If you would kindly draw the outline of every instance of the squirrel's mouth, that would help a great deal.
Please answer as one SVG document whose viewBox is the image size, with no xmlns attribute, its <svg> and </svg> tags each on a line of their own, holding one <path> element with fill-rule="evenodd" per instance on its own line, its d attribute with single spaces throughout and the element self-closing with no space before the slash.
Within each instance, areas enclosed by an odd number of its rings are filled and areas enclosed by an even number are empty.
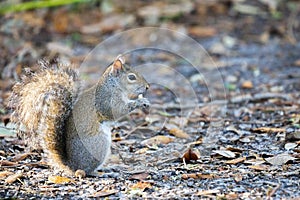
<svg viewBox="0 0 300 200">
<path fill-rule="evenodd" d="M 133 94 L 129 95 L 129 99 L 134 100 L 140 99 L 144 98 L 144 94 L 142 93 L 138 94 Z"/>
</svg>

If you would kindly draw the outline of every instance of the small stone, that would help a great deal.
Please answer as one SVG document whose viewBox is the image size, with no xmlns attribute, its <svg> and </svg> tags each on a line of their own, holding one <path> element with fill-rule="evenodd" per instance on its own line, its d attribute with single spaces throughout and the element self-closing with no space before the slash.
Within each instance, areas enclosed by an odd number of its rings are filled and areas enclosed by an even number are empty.
<svg viewBox="0 0 300 200">
<path fill-rule="evenodd" d="M 226 81 L 232 83 L 234 83 L 238 81 L 238 78 L 236 76 L 232 75 L 229 75 L 226 77 Z"/>
<path fill-rule="evenodd" d="M 245 89 L 252 89 L 253 87 L 253 83 L 250 81 L 244 81 L 242 84 L 242 88 Z"/>
<path fill-rule="evenodd" d="M 286 150 L 290 150 L 293 149 L 299 145 L 295 143 L 286 143 L 284 147 Z"/>
</svg>

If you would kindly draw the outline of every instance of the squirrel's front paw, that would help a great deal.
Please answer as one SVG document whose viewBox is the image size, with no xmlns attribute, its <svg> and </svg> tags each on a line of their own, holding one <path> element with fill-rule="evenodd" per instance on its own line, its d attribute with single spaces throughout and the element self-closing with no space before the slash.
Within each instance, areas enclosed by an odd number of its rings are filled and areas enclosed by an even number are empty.
<svg viewBox="0 0 300 200">
<path fill-rule="evenodd" d="M 135 110 L 136 109 L 141 109 L 144 113 L 148 114 L 149 112 L 150 107 L 150 103 L 148 99 L 146 98 L 141 98 L 137 99 L 129 105 L 131 111 Z"/>
<path fill-rule="evenodd" d="M 146 114 L 148 114 L 150 109 L 150 104 L 149 100 L 145 98 L 142 98 L 137 100 L 138 102 L 138 108 L 139 108 Z"/>
</svg>

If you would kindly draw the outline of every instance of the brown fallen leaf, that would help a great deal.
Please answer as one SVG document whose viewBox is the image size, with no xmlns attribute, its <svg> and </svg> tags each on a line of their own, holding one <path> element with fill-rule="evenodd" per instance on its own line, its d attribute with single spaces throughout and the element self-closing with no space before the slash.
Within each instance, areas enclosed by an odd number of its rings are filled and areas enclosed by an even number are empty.
<svg viewBox="0 0 300 200">
<path fill-rule="evenodd" d="M 0 155 L 2 156 L 6 155 L 5 151 L 1 150 L 0 151 Z"/>
<path fill-rule="evenodd" d="M 214 27 L 205 27 L 195 26 L 191 26 L 193 27 L 189 27 L 188 30 L 189 34 L 193 36 L 202 37 L 210 37 L 216 35 L 217 31 Z"/>
<path fill-rule="evenodd" d="M 234 158 L 236 154 L 234 152 L 226 150 L 214 150 L 213 152 L 220 155 L 225 157 L 228 158 Z"/>
<path fill-rule="evenodd" d="M 3 166 L 18 166 L 19 164 L 15 162 L 13 162 L 6 160 L 2 160 L 1 162 L 0 160 L 0 165 Z"/>
<path fill-rule="evenodd" d="M 55 32 L 62 33 L 66 33 L 68 32 L 68 28 L 70 24 L 70 22 L 68 16 L 68 15 L 65 10 L 58 10 L 55 14 L 55 19 L 54 17 L 52 21 L 53 23 L 53 28 Z"/>
<path fill-rule="evenodd" d="M 105 190 L 107 189 L 103 190 L 102 190 L 95 193 L 90 197 L 94 197 L 93 198 L 105 197 L 109 196 L 118 192 L 118 190 L 113 190 L 115 189 L 111 190 Z"/>
<path fill-rule="evenodd" d="M 28 153 L 24 153 L 16 155 L 11 159 L 11 161 L 16 162 L 21 161 L 25 159 L 29 156 L 31 155 L 35 155 L 38 153 L 34 153 L 26 152 Z"/>
<path fill-rule="evenodd" d="M 140 174 L 135 174 L 129 177 L 129 180 L 143 180 L 147 179 L 147 178 L 149 175 L 149 173 L 138 173 Z"/>
<path fill-rule="evenodd" d="M 188 174 L 182 174 L 182 179 L 187 179 L 191 178 L 196 179 L 209 179 L 216 178 L 216 176 L 212 174 L 207 174 L 195 173 L 192 173 Z"/>
<path fill-rule="evenodd" d="M 9 175 L 13 174 L 13 172 L 7 171 L 1 171 L 0 174 L 0 179 L 8 176 Z"/>
<path fill-rule="evenodd" d="M 266 162 L 263 158 L 255 158 L 257 159 L 252 159 L 246 160 L 245 159 L 244 164 L 259 165 L 260 165 Z"/>
<path fill-rule="evenodd" d="M 300 59 L 299 59 L 295 61 L 294 60 L 294 65 L 300 67 Z"/>
<path fill-rule="evenodd" d="M 196 195 L 202 196 L 203 195 L 208 195 L 220 193 L 220 190 L 214 189 L 212 190 L 203 190 L 196 193 Z"/>
<path fill-rule="evenodd" d="M 190 162 L 192 160 L 196 161 L 197 160 L 200 158 L 200 153 L 197 151 L 192 151 L 190 147 L 184 154 L 182 157 L 182 160 L 184 160 L 184 162 Z"/>
<path fill-rule="evenodd" d="M 151 183 L 147 182 L 139 181 L 141 182 L 138 182 L 130 187 L 132 189 L 139 189 L 143 191 L 144 190 L 147 188 L 150 188 L 148 189 L 152 188 L 152 187 Z"/>
<path fill-rule="evenodd" d="M 180 129 L 176 128 L 173 128 L 169 130 L 169 133 L 175 136 L 175 137 L 187 139 L 191 137 L 187 134 L 187 133 Z"/>
<path fill-rule="evenodd" d="M 243 151 L 243 149 L 232 147 L 227 147 L 226 150 L 238 153 L 242 153 Z"/>
<path fill-rule="evenodd" d="M 227 164 L 235 164 L 243 162 L 246 160 L 246 157 L 242 157 L 234 159 L 224 162 Z"/>
<path fill-rule="evenodd" d="M 286 131 L 285 128 L 279 128 L 265 127 L 261 127 L 259 128 L 251 129 L 255 132 L 269 133 L 273 133 L 284 132 Z"/>
<path fill-rule="evenodd" d="M 8 176 L 5 180 L 5 182 L 9 184 L 13 183 L 20 178 L 23 177 L 23 173 L 21 172 Z"/>
<path fill-rule="evenodd" d="M 264 159 L 269 163 L 273 165 L 282 165 L 289 161 L 297 159 L 289 154 L 285 153 L 281 154 L 279 154 L 273 157 L 267 158 Z"/>
<path fill-rule="evenodd" d="M 163 144 L 167 144 L 173 141 L 174 141 L 174 139 L 170 137 L 164 136 L 162 136 L 158 135 L 160 136 L 156 136 L 142 141 L 141 144 L 144 145 L 150 145 L 148 146 Z"/>
<path fill-rule="evenodd" d="M 258 171 L 264 171 L 268 170 L 268 166 L 264 165 L 251 165 L 253 166 L 249 166 L 247 167 Z"/>
<path fill-rule="evenodd" d="M 250 81 L 244 81 L 241 86 L 243 89 L 252 89 L 253 87 L 253 83 Z"/>
<path fill-rule="evenodd" d="M 143 154 L 147 152 L 149 149 L 148 147 L 144 147 L 144 148 L 138 150 L 134 153 L 140 154 Z"/>
<path fill-rule="evenodd" d="M 225 199 L 229 200 L 238 199 L 239 195 L 239 194 L 233 192 L 229 192 L 231 193 L 225 195 Z"/>
<path fill-rule="evenodd" d="M 46 186 L 40 186 L 39 191 L 42 192 L 53 192 L 61 190 L 61 188 L 57 187 L 53 187 L 48 185 Z"/>
<path fill-rule="evenodd" d="M 49 175 L 48 180 L 50 183 L 59 184 L 63 184 L 73 182 L 73 180 L 69 178 L 60 176 L 50 176 Z"/>
</svg>

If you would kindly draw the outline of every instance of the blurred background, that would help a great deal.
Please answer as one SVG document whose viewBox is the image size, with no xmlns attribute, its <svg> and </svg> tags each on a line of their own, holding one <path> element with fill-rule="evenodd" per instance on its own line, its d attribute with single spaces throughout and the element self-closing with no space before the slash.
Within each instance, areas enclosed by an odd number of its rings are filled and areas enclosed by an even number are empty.
<svg viewBox="0 0 300 200">
<path fill-rule="evenodd" d="M 0 2 L 0 110 L 3 115 L 7 113 L 5 107 L 12 85 L 24 72 L 24 68 L 29 67 L 34 71 L 38 59 L 58 57 L 66 63 L 70 63 L 79 66 L 93 48 L 104 40 L 117 33 L 134 28 L 149 26 L 167 28 L 188 35 L 200 43 L 208 52 L 217 66 L 222 70 L 225 86 L 229 96 L 234 96 L 236 92 L 263 91 L 297 91 L 300 60 L 299 51 L 300 25 L 300 2 L 291 0 L 199 0 L 189 1 L 170 0 L 162 1 L 144 0 L 66 0 L 31 1 L 27 0 L 8 0 Z M 201 77 L 197 76 L 193 69 L 182 67 L 184 63 L 172 62 L 171 57 L 159 55 L 157 59 L 166 61 L 168 65 L 179 67 L 179 71 L 193 82 L 195 91 L 203 96 L 199 101 L 204 102 L 210 101 L 206 96 L 206 86 L 201 88 Z M 134 42 L 141 43 L 149 39 L 147 34 L 134 35 Z M 108 51 L 106 64 L 112 60 L 115 55 Z M 285 76 L 288 80 L 285 87 L 280 86 Z M 88 71 L 92 73 L 98 70 L 93 68 Z M 274 76 L 278 77 L 278 80 L 274 80 Z M 290 77 L 294 77 L 291 84 Z M 297 66 L 290 68 L 286 66 Z"/>
<path fill-rule="evenodd" d="M 190 1 L 168 0 L 164 1 L 140 0 L 70 0 L 66 1 L 60 0 L 37 1 L 7 0 L 0 2 L 0 110 L 2 114 L 7 113 L 4 106 L 11 87 L 15 80 L 18 80 L 26 67 L 36 70 L 36 63 L 38 59 L 45 58 L 50 59 L 57 56 L 65 62 L 80 65 L 86 56 L 96 45 L 115 34 L 133 28 L 150 26 L 166 28 L 186 34 L 200 43 L 208 52 L 218 67 L 223 69 L 226 90 L 229 95 L 242 90 L 277 91 L 294 91 L 297 86 L 298 78 L 284 88 L 278 86 L 283 79 L 276 80 L 272 87 L 260 83 L 271 83 L 274 76 L 281 77 L 286 73 L 286 77 L 297 76 L 300 60 L 298 51 L 300 34 L 300 2 L 291 0 L 200 0 Z M 199 77 L 193 77 L 193 71 L 184 68 L 180 71 L 192 81 L 201 82 Z M 135 42 L 142 42 L 149 39 L 147 34 L 134 35 Z M 195 87 L 196 92 L 204 92 L 200 87 Z M 108 54 L 107 59 L 111 60 L 115 55 Z M 286 66 L 297 66 L 286 71 Z M 160 60 L 169 58 L 161 55 Z M 208 98 L 199 100 L 206 102 Z"/>
</svg>

